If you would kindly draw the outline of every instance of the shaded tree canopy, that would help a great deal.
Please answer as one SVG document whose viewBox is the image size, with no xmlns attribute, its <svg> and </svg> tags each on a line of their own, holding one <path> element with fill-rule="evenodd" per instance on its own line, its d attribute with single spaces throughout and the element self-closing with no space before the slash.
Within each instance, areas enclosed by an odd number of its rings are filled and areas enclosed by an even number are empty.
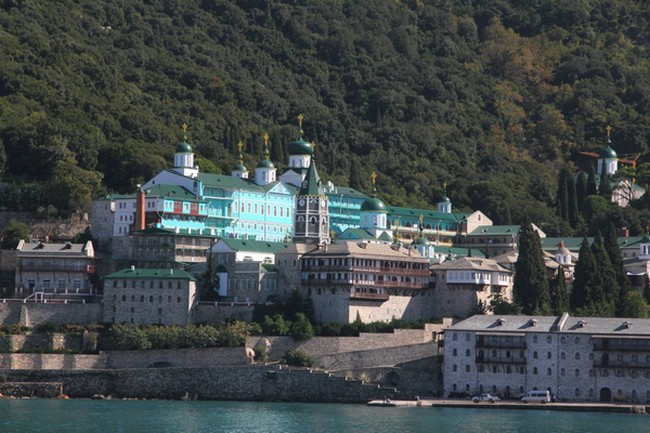
<svg viewBox="0 0 650 433">
<path fill-rule="evenodd" d="M 332 2 L 254 1 L 77 1 L 51 2 L 6 1 L 0 3 L 0 53 L 0 168 L 3 181 L 12 184 L 55 183 L 55 194 L 34 194 L 27 200 L 25 188 L 14 188 L 14 196 L 0 194 L 0 208 L 15 203 L 34 209 L 52 204 L 63 211 L 85 210 L 91 198 L 106 192 L 127 192 L 169 164 L 183 123 L 189 124 L 188 136 L 202 168 L 227 174 L 239 158 L 235 143 L 245 141 L 244 164 L 254 166 L 262 153 L 262 133 L 268 130 L 273 161 L 281 170 L 286 162 L 286 144 L 298 135 L 295 115 L 305 113 L 305 137 L 323 144 L 316 149 L 326 179 L 368 191 L 368 176 L 373 170 L 386 179 L 379 192 L 389 204 L 417 206 L 436 203 L 445 181 L 456 210 L 481 209 L 497 223 L 521 223 L 528 213 L 546 227 L 560 227 L 556 203 L 558 170 L 576 150 L 600 147 L 605 125 L 614 124 L 613 145 L 618 153 L 647 153 L 650 134 L 649 28 L 646 1 L 636 0 L 570 3 L 503 1 L 496 8 L 459 0 L 437 2 L 370 0 Z M 66 169 L 76 174 L 74 179 L 65 178 Z M 571 228 L 578 225 L 570 210 Z M 585 197 L 577 190 L 578 204 Z"/>
</svg>

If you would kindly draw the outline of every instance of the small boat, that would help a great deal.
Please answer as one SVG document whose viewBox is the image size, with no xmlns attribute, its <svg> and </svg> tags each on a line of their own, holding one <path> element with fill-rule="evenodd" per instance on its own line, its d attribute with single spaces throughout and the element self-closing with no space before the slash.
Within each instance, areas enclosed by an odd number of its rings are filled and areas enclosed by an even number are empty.
<svg viewBox="0 0 650 433">
<path fill-rule="evenodd" d="M 385 399 L 381 400 L 373 400 L 367 403 L 367 406 L 384 407 L 395 407 L 398 405 L 386 397 Z"/>
</svg>

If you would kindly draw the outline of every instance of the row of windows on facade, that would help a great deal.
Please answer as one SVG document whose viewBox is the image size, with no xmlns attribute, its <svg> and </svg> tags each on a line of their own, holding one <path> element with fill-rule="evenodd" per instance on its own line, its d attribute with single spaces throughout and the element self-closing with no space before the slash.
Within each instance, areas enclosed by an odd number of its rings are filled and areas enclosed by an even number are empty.
<svg viewBox="0 0 650 433">
<path fill-rule="evenodd" d="M 235 228 L 246 229 L 252 231 L 268 232 L 279 233 L 285 233 L 291 230 L 291 226 L 287 225 L 265 224 L 261 223 L 258 225 L 257 223 L 241 222 L 241 221 L 235 224 Z"/>
<path fill-rule="evenodd" d="M 178 249 L 174 250 L 168 249 L 146 249 L 138 248 L 137 253 L 137 257 L 158 257 L 162 258 L 181 257 L 205 257 L 206 252 L 202 250 L 186 249 Z"/>
<path fill-rule="evenodd" d="M 234 204 L 227 207 L 227 216 L 232 216 L 232 213 L 236 213 L 240 212 L 255 215 L 266 215 L 278 217 L 278 212 L 280 217 L 290 217 L 291 215 L 289 207 L 273 205 L 267 205 L 259 204 L 261 205 L 248 203 L 246 205 L 242 204 L 240 207 L 236 201 Z"/>
<path fill-rule="evenodd" d="M 229 281 L 229 289 L 234 290 L 242 289 L 243 290 L 257 290 L 259 284 L 262 283 L 262 289 L 270 290 L 274 290 L 276 287 L 276 280 L 274 279 L 265 278 L 260 281 L 256 279 L 233 279 Z"/>
<path fill-rule="evenodd" d="M 388 268 L 411 269 L 421 270 L 428 269 L 428 263 L 418 263 L 407 261 L 383 261 L 370 259 L 348 258 L 314 258 L 310 259 L 302 259 L 303 267 L 304 268 L 319 266 L 339 266 L 354 267 L 377 268 Z"/>
<path fill-rule="evenodd" d="M 394 282 L 424 284 L 429 280 L 425 278 L 411 277 L 402 275 L 398 276 L 388 276 L 372 274 L 352 273 L 319 273 L 313 274 L 308 274 L 308 279 L 311 280 L 338 281 L 342 281 L 354 283 L 362 283 L 366 282 L 369 284 L 373 282 Z M 350 279 L 348 279 L 348 275 L 350 275 Z"/>
<path fill-rule="evenodd" d="M 135 241 L 137 246 L 154 246 L 159 245 L 168 246 L 174 244 L 179 245 L 204 247 L 206 248 L 210 246 L 212 240 L 205 238 L 190 236 L 164 236 L 166 237 L 157 236 L 155 237 L 137 237 Z"/>
<path fill-rule="evenodd" d="M 56 281 L 56 289 L 65 289 L 70 286 L 74 289 L 82 289 L 82 283 L 80 279 L 76 279 L 72 280 L 71 285 L 68 280 L 60 279 Z M 44 289 L 48 289 L 53 288 L 52 284 L 52 280 L 48 279 L 41 279 L 40 282 L 40 288 Z M 31 278 L 27 280 L 27 286 L 30 288 L 36 288 L 36 280 Z"/>
<path fill-rule="evenodd" d="M 494 359 L 500 358 L 502 354 L 505 355 L 505 358 L 511 358 L 511 351 L 507 350 L 504 352 L 499 352 L 496 350 L 492 350 L 488 352 L 490 356 Z M 480 359 L 484 357 L 484 351 L 479 349 L 477 355 Z M 581 355 L 579 352 L 575 352 L 574 359 L 579 360 L 581 359 Z M 471 350 L 466 348 L 465 352 L 465 356 L 470 357 L 471 355 Z M 458 349 L 454 348 L 452 351 L 452 356 L 458 356 Z M 552 352 L 548 351 L 546 354 L 546 359 L 552 359 Z M 519 351 L 519 356 L 522 360 L 525 356 L 525 351 Z M 566 352 L 560 352 L 560 359 L 566 359 Z M 533 358 L 538 360 L 538 352 L 533 350 Z M 593 353 L 589 353 L 589 359 L 591 360 L 595 359 Z M 632 359 L 636 361 L 636 354 L 632 354 Z M 647 361 L 650 362 L 650 355 L 647 355 Z M 622 360 L 622 354 L 617 355 L 621 358 L 618 360 Z"/>
<path fill-rule="evenodd" d="M 582 389 L 576 387 L 573 392 L 576 397 L 580 397 L 582 394 Z M 491 385 L 491 391 L 494 395 L 499 393 L 498 389 L 496 385 Z M 588 393 L 588 397 L 595 397 L 595 392 L 593 388 L 589 388 Z M 638 398 L 638 394 L 637 390 L 631 390 L 631 397 L 634 399 Z M 485 389 L 483 384 L 479 384 L 478 394 L 483 393 Z M 617 396 L 625 397 L 625 393 L 620 389 L 616 393 Z M 452 390 L 457 393 L 458 390 L 458 386 L 455 382 L 452 385 Z M 471 389 L 470 385 L 466 383 L 465 388 L 465 392 L 470 393 Z M 510 388 L 508 385 L 504 390 L 505 395 L 510 395 Z M 524 394 L 524 387 L 520 385 L 519 390 L 520 395 Z M 650 390 L 646 390 L 646 398 L 650 399 Z"/>
<path fill-rule="evenodd" d="M 589 341 L 593 346 L 595 350 L 645 350 L 650 348 L 650 339 L 646 338 L 632 339 L 622 338 L 624 339 L 617 338 L 595 339 L 590 337 Z M 514 342 L 521 344 L 525 343 L 525 337 L 499 336 L 488 336 L 485 340 L 486 345 L 512 344 Z M 571 341 L 569 337 L 562 335 L 560 338 L 560 343 L 565 344 Z M 575 336 L 572 341 L 578 346 L 581 342 L 581 337 Z M 533 343 L 539 343 L 540 339 L 539 335 L 533 335 Z M 552 342 L 552 338 L 549 334 L 546 338 L 546 343 L 549 344 Z M 466 341 L 470 341 L 467 336 L 466 334 Z M 479 335 L 479 339 L 485 337 Z"/>
<path fill-rule="evenodd" d="M 479 336 L 486 338 L 487 343 L 492 343 L 496 344 L 501 343 L 522 342 L 526 341 L 524 336 L 505 336 L 495 335 L 493 336 Z M 469 333 L 465 333 L 465 341 L 471 341 L 472 337 L 475 334 Z M 456 332 L 452 334 L 452 340 L 457 342 L 460 333 Z M 539 343 L 540 337 L 539 335 L 533 335 L 533 343 Z M 581 340 L 580 336 L 576 336 L 573 340 L 575 344 L 580 344 Z M 567 343 L 567 336 L 560 336 L 560 343 Z M 547 334 L 546 338 L 546 342 L 551 344 L 552 340 L 552 336 Z"/>
<path fill-rule="evenodd" d="M 479 272 L 449 271 L 447 273 L 447 280 L 452 281 L 473 281 L 478 280 L 491 281 L 492 277 L 492 273 Z M 497 278 L 498 282 L 508 282 L 509 278 L 508 274 L 497 273 Z M 444 280 L 445 275 L 443 272 L 442 277 Z"/>
<path fill-rule="evenodd" d="M 146 302 L 146 295 L 140 295 L 139 298 L 139 302 L 142 303 Z M 130 295 L 130 302 L 137 302 L 136 299 L 138 299 L 135 295 Z M 149 303 L 154 303 L 154 296 L 149 294 L 148 299 Z M 121 302 L 127 302 L 128 297 L 125 295 L 121 295 Z M 158 294 L 158 299 L 157 301 L 159 304 L 163 302 L 163 296 Z M 172 304 L 172 295 L 167 295 L 167 302 Z M 181 303 L 183 298 L 179 296 L 175 299 L 177 303 Z M 113 302 L 117 301 L 117 295 L 115 293 L 112 297 Z M 116 310 L 116 306 L 112 306 L 112 311 L 115 312 Z M 131 311 L 133 313 L 133 307 Z"/>
<path fill-rule="evenodd" d="M 521 374 L 527 374 L 527 370 L 525 366 L 512 366 L 508 365 L 502 366 L 495 365 L 491 366 L 487 366 L 480 364 L 476 366 L 476 373 L 510 374 L 514 373 Z M 614 372 L 615 377 L 620 378 L 626 377 L 626 372 L 622 369 L 615 369 Z M 631 369 L 627 372 L 627 376 L 631 378 L 636 378 L 640 376 L 636 369 Z M 599 377 L 609 377 L 610 373 L 609 369 L 599 370 Z M 575 377 L 581 377 L 581 370 L 577 367 L 573 372 Z M 466 373 L 471 373 L 472 369 L 470 364 L 466 364 L 464 369 Z M 532 375 L 538 375 L 540 370 L 536 367 L 532 367 Z M 650 369 L 645 369 L 643 376 L 646 378 L 650 378 Z M 551 376 L 553 375 L 553 369 L 549 367 L 546 370 L 546 375 Z M 560 368 L 560 376 L 566 376 L 566 368 Z M 452 367 L 452 372 L 457 372 L 459 367 L 455 363 Z M 595 377 L 594 370 L 590 369 L 588 373 L 589 377 Z"/>
<path fill-rule="evenodd" d="M 156 288 L 161 289 L 165 288 L 165 286 L 169 289 L 173 289 L 175 285 L 175 289 L 182 289 L 182 282 L 178 281 L 174 282 L 170 281 L 165 282 L 161 280 L 160 281 L 148 280 L 130 280 L 130 285 L 127 280 L 120 280 L 114 279 L 112 285 L 113 288 L 119 288 L 117 287 L 126 288 L 128 287 L 133 288 L 139 288 L 143 289 L 148 288 L 152 289 Z"/>
</svg>

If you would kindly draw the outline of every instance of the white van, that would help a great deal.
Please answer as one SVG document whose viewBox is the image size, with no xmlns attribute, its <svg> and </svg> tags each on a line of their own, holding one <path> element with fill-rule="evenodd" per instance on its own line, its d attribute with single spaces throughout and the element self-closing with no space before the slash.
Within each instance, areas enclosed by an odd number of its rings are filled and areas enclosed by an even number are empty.
<svg viewBox="0 0 650 433">
<path fill-rule="evenodd" d="M 543 390 L 533 390 L 528 392 L 526 396 L 525 396 L 520 400 L 524 403 L 533 402 L 539 402 L 543 404 L 551 402 L 551 396 L 548 390 L 541 391 Z"/>
</svg>

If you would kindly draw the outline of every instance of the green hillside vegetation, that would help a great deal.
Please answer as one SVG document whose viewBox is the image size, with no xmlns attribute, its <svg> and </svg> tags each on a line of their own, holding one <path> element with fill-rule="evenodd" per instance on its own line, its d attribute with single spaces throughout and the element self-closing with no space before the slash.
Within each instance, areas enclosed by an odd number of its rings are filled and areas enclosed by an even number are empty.
<svg viewBox="0 0 650 433">
<path fill-rule="evenodd" d="M 393 205 L 430 207 L 438 200 L 445 182 L 456 209 L 481 209 L 497 223 L 519 223 L 528 217 L 550 234 L 586 231 L 577 217 L 557 209 L 558 178 L 563 167 L 573 176 L 577 168 L 571 161 L 577 150 L 593 150 L 605 145 L 605 126 L 613 124 L 612 143 L 618 154 L 647 154 L 650 143 L 650 7 L 645 0 L 508 1 L 344 0 L 317 1 L 241 0 L 64 0 L 60 1 L 0 0 L 0 166 L 1 170 L 0 208 L 66 213 L 88 209 L 91 198 L 107 192 L 128 192 L 169 164 L 176 144 L 182 137 L 181 124 L 189 124 L 188 135 L 203 168 L 228 173 L 237 160 L 236 142 L 245 141 L 245 164 L 253 167 L 262 155 L 262 132 L 269 131 L 272 158 L 280 169 L 286 162 L 286 143 L 298 137 L 296 115 L 305 114 L 304 138 L 317 142 L 316 155 L 324 179 L 370 192 L 370 172 L 377 170 L 379 195 Z M 639 231 L 650 221 L 646 214 L 632 208 L 623 212 L 593 205 L 587 223 L 597 224 L 601 216 L 618 211 L 617 221 Z"/>
</svg>

